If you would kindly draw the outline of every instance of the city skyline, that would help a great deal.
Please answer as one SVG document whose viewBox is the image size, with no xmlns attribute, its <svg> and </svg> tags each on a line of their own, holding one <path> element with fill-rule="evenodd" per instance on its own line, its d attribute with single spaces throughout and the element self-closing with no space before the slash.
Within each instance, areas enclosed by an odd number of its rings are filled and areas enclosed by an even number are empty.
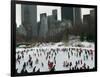
<svg viewBox="0 0 100 77">
<path fill-rule="evenodd" d="M 52 10 L 55 10 L 56 8 L 57 12 L 58 16 L 57 15 L 58 20 L 61 20 L 61 7 L 59 6 L 49 6 L 37 5 L 37 22 L 41 21 L 40 20 L 40 14 L 43 13 L 47 13 L 47 16 L 52 15 Z M 21 4 L 16 4 L 16 21 L 17 27 L 20 27 L 18 26 L 22 24 L 21 17 Z M 83 15 L 88 14 L 90 14 L 90 10 L 92 10 L 92 8 L 81 8 L 81 18 L 83 21 Z"/>
</svg>

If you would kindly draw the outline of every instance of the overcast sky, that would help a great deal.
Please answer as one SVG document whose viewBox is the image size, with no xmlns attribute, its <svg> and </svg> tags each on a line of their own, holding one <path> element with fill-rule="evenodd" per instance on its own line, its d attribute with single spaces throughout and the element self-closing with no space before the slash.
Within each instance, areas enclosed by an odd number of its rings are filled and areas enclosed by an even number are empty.
<svg viewBox="0 0 100 77">
<path fill-rule="evenodd" d="M 42 5 L 39 6 L 38 4 L 37 9 L 37 21 L 41 20 L 40 19 L 40 14 L 43 13 L 47 13 L 47 15 L 51 15 L 52 14 L 52 10 L 55 9 L 57 9 L 58 19 L 59 20 L 61 20 L 61 7 L 56 6 L 58 7 L 54 6 L 40 6 Z M 16 6 L 16 21 L 18 27 L 21 23 L 21 6 L 22 5 L 18 4 Z M 91 13 L 90 12 L 91 8 L 82 8 L 81 11 L 82 13 L 81 18 L 83 18 L 83 15 Z"/>
</svg>

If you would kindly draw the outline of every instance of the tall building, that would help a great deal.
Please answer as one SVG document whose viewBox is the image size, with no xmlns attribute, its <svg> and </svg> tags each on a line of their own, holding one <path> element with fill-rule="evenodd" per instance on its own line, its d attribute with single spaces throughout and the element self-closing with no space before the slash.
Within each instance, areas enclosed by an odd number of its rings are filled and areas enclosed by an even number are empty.
<svg viewBox="0 0 100 77">
<path fill-rule="evenodd" d="M 73 8 L 71 7 L 63 7 L 61 8 L 62 16 L 62 20 L 64 20 L 64 19 L 73 21 Z"/>
<path fill-rule="evenodd" d="M 73 22 L 75 25 L 80 24 L 82 23 L 81 14 L 81 8 L 79 8 L 75 7 L 74 9 L 73 7 L 73 15 L 74 19 L 72 20 L 75 22 Z"/>
<path fill-rule="evenodd" d="M 96 40 L 95 37 L 95 28 L 96 24 L 94 23 L 96 23 L 95 18 L 95 10 L 91 10 L 90 13 L 91 14 L 87 14 L 83 16 L 83 22 L 85 29 L 85 33 L 87 36 L 87 40 L 95 41 Z"/>
<path fill-rule="evenodd" d="M 38 30 L 37 25 L 37 9 L 36 5 L 28 5 L 22 4 L 21 7 L 21 14 L 22 24 L 25 28 L 27 35 L 27 39 L 29 40 L 33 38 L 33 37 L 37 37 L 37 28 Z"/>
<path fill-rule="evenodd" d="M 90 15 L 93 17 L 95 17 L 95 10 L 90 10 Z"/>
<path fill-rule="evenodd" d="M 93 27 L 91 26 L 95 25 L 95 11 L 94 10 L 90 10 L 90 14 L 87 14 L 83 16 L 83 22 L 84 24 L 88 24 L 89 27 Z"/>
<path fill-rule="evenodd" d="M 95 26 L 95 10 L 90 10 L 90 15 L 91 19 L 90 17 L 91 21 L 91 24 L 94 24 Z"/>
<path fill-rule="evenodd" d="M 49 15 L 48 18 L 48 24 L 49 30 L 52 29 L 54 29 L 57 25 L 56 24 L 58 23 L 57 14 L 57 10 L 55 9 L 56 10 L 52 10 L 52 15 Z"/>
<path fill-rule="evenodd" d="M 56 10 L 52 10 L 52 14 L 55 20 L 57 21 L 57 10 L 55 9 Z"/>
<path fill-rule="evenodd" d="M 51 15 L 49 16 L 48 17 L 48 26 L 49 30 L 53 28 L 53 16 Z"/>
<path fill-rule="evenodd" d="M 63 7 L 61 8 L 62 16 L 62 20 L 70 20 L 71 21 L 73 25 L 78 24 L 82 22 L 81 19 L 81 8 L 71 7 Z"/>
<path fill-rule="evenodd" d="M 86 25 L 90 26 L 90 22 L 91 24 L 90 19 L 90 14 L 85 14 L 87 15 L 83 15 L 83 23 Z"/>
<path fill-rule="evenodd" d="M 42 13 L 41 15 L 40 13 L 40 27 L 39 34 L 40 38 L 46 38 L 48 30 L 48 25 L 47 14 L 46 13 Z"/>
</svg>

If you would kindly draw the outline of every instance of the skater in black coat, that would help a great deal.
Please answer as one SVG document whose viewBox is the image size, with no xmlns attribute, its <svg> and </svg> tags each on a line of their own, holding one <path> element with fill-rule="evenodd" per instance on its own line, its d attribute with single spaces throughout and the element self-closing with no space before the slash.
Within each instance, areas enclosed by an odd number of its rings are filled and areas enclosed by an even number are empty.
<svg viewBox="0 0 100 77">
<path fill-rule="evenodd" d="M 35 72 L 36 66 L 33 68 L 33 72 Z"/>
<path fill-rule="evenodd" d="M 26 64 L 25 61 L 22 69 L 21 71 L 22 75 L 25 71 L 26 69 Z"/>
<path fill-rule="evenodd" d="M 40 72 L 40 68 L 36 71 L 39 72 Z"/>
<path fill-rule="evenodd" d="M 51 72 L 55 71 L 55 64 L 52 69 L 49 71 Z"/>
<path fill-rule="evenodd" d="M 32 67 L 33 63 L 33 62 L 31 60 L 30 65 L 32 68 L 33 66 Z"/>
</svg>

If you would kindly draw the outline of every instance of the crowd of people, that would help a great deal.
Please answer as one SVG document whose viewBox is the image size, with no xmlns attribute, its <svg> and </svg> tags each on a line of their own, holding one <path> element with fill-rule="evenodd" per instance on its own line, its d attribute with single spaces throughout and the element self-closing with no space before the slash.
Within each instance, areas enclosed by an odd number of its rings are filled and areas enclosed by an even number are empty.
<svg viewBox="0 0 100 77">
<path fill-rule="evenodd" d="M 17 49 L 16 52 L 16 72 L 19 73 L 29 73 L 42 72 L 53 71 L 74 70 L 89 69 L 93 69 L 95 65 L 94 66 L 95 62 L 94 64 L 95 60 L 95 58 L 94 53 L 95 55 L 95 50 L 90 48 L 76 48 L 66 47 L 64 48 L 24 48 L 21 50 L 22 49 Z"/>
</svg>

